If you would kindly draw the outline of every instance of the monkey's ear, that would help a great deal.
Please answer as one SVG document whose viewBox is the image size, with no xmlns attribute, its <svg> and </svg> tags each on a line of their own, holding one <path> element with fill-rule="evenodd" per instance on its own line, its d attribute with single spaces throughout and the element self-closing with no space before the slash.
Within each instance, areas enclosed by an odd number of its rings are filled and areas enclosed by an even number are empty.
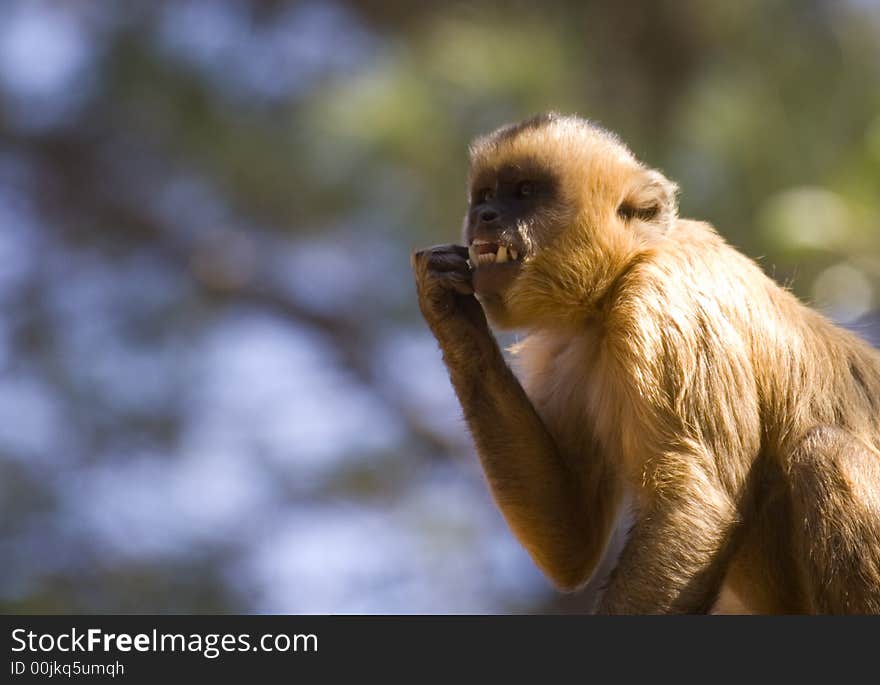
<svg viewBox="0 0 880 685">
<path fill-rule="evenodd" d="M 677 185 L 655 170 L 647 169 L 638 174 L 629 190 L 620 203 L 617 210 L 618 215 L 626 221 L 636 220 L 650 223 L 658 227 L 664 232 L 672 226 L 677 216 Z"/>
</svg>

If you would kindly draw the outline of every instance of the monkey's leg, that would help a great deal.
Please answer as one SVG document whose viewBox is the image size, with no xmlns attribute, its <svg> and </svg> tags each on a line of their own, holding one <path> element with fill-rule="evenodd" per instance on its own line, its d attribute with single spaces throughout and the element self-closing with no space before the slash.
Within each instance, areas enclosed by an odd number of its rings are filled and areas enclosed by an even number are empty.
<svg viewBox="0 0 880 685">
<path fill-rule="evenodd" d="M 573 473 L 518 381 L 506 363 L 469 284 L 466 248 L 442 246 L 415 253 L 413 257 L 420 307 L 443 352 L 444 359 L 475 444 L 493 496 L 515 535 L 547 576 L 561 589 L 573 589 L 588 579 L 601 556 L 611 530 L 617 504 L 616 489 L 606 483 L 602 454 L 588 454 L 581 457 L 596 474 Z M 584 478 L 590 480 L 599 496 L 584 497 Z"/>
<path fill-rule="evenodd" d="M 880 613 L 880 455 L 843 430 L 831 427 L 818 427 L 809 431 L 793 451 L 787 463 L 793 506 L 794 549 L 803 576 L 802 580 L 813 611 L 819 613 Z"/>
<path fill-rule="evenodd" d="M 730 537 L 737 520 L 736 507 L 711 480 L 695 470 L 686 483 L 679 480 L 669 493 L 659 493 L 639 513 L 599 606 L 599 614 L 706 613 L 712 608 L 722 585 L 730 550 Z M 671 460 L 686 464 L 689 457 L 684 456 Z"/>
</svg>

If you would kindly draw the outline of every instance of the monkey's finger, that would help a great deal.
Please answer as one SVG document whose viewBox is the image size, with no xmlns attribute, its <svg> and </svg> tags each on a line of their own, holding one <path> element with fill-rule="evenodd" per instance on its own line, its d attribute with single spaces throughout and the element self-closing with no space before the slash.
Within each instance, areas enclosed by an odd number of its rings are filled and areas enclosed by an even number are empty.
<svg viewBox="0 0 880 685">
<path fill-rule="evenodd" d="M 439 277 L 444 287 L 452 290 L 461 295 L 473 295 L 475 291 L 473 285 L 472 280 L 469 275 L 461 274 L 457 272 L 448 272 Z"/>
<path fill-rule="evenodd" d="M 448 250 L 461 257 L 467 259 L 469 255 L 468 247 L 462 245 L 454 244 L 447 245 L 441 246 L 444 250 Z"/>
<path fill-rule="evenodd" d="M 461 265 L 466 265 L 466 261 L 468 257 L 468 249 L 460 245 L 448 244 L 446 245 L 440 245 L 413 252 L 411 258 L 411 262 L 414 268 L 420 262 L 428 262 L 428 267 L 439 270 L 448 270 L 451 268 L 457 268 Z"/>
<path fill-rule="evenodd" d="M 458 272 L 467 273 L 469 269 L 466 258 L 459 253 L 446 251 L 429 251 L 423 259 L 423 264 L 427 270 L 435 272 Z"/>
<path fill-rule="evenodd" d="M 466 258 L 468 255 L 468 249 L 466 246 L 455 244 L 442 244 L 429 247 L 419 251 L 420 253 L 439 254 L 457 254 Z"/>
</svg>

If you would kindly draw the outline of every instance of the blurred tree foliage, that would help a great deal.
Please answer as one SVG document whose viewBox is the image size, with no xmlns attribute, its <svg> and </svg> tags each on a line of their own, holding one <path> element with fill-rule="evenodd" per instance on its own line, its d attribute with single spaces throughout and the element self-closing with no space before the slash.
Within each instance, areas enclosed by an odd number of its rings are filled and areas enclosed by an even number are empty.
<svg viewBox="0 0 880 685">
<path fill-rule="evenodd" d="M 417 245 L 456 239 L 464 206 L 465 149 L 471 136 L 547 108 L 580 113 L 619 133 L 639 157 L 681 183 L 683 214 L 708 220 L 775 277 L 843 322 L 862 325 L 876 306 L 880 276 L 880 5 L 869 0 L 484 3 L 188 1 L 110 3 L 13 0 L 0 8 L 0 549 L 0 606 L 9 611 L 480 611 L 549 609 L 556 601 L 512 542 L 485 495 L 433 345 L 417 319 L 407 255 Z M 566 598 L 556 608 L 578 610 L 577 598 Z"/>
</svg>

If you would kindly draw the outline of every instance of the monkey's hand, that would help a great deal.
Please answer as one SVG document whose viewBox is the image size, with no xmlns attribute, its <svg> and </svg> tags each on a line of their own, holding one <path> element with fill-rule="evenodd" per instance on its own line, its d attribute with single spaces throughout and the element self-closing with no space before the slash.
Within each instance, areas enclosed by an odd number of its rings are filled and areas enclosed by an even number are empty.
<svg viewBox="0 0 880 685">
<path fill-rule="evenodd" d="M 445 351 L 491 336 L 487 321 L 481 306 L 474 295 L 471 271 L 467 261 L 469 251 L 462 245 L 446 244 L 414 252 L 410 258 L 414 270 L 419 306 L 425 320 Z"/>
</svg>

